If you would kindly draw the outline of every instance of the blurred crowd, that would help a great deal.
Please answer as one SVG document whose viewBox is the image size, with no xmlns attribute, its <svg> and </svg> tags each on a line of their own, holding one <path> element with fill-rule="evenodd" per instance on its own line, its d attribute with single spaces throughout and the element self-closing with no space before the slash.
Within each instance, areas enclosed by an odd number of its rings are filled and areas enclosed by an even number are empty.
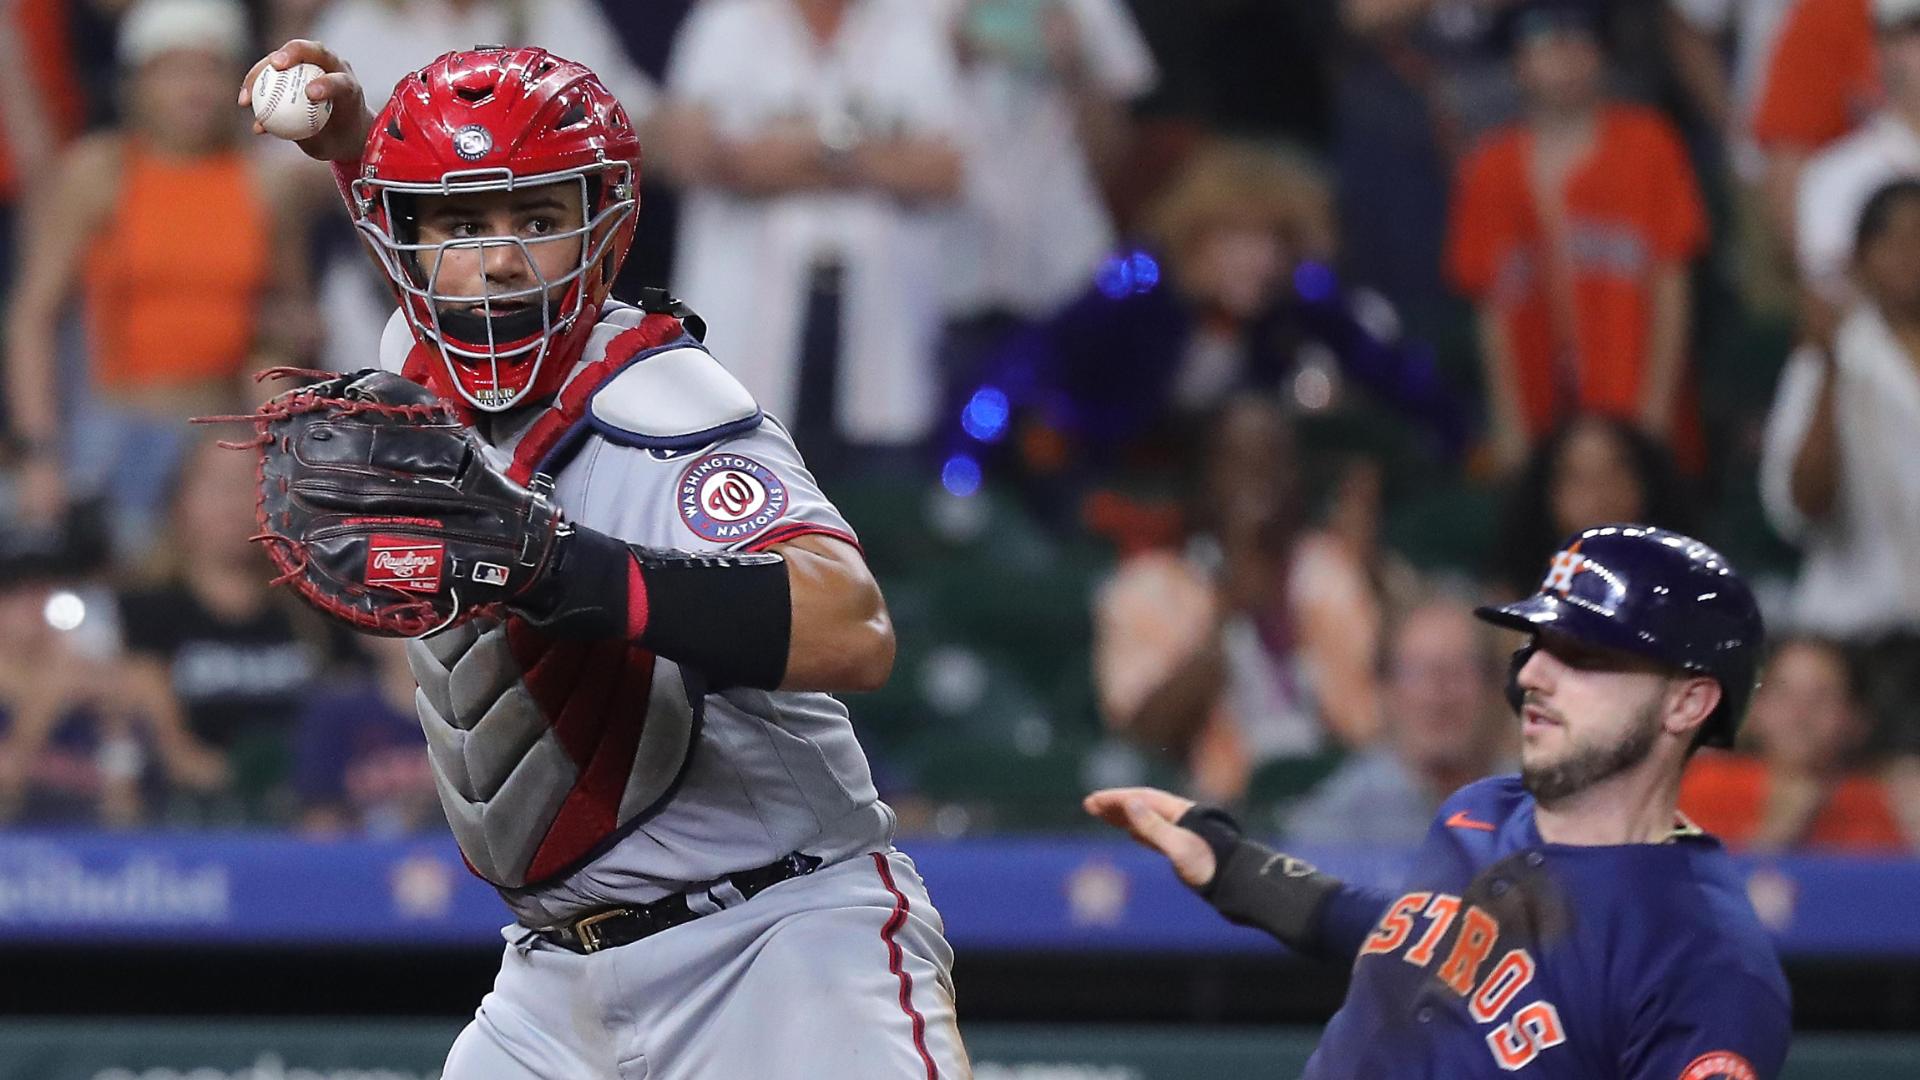
<svg viewBox="0 0 1920 1080">
<path fill-rule="evenodd" d="M 441 827 L 402 651 L 333 629 L 279 591 L 253 533 L 252 461 L 186 419 L 245 410 L 269 392 L 253 376 L 272 367 L 370 367 L 392 302 L 349 224 L 327 172 L 283 141 L 251 137 L 233 96 L 252 61 L 288 37 L 317 38 L 352 63 L 377 110 L 396 81 L 440 52 L 481 43 L 537 44 L 596 68 L 640 124 L 646 149 L 641 236 L 617 294 L 662 284 L 707 319 L 710 347 L 790 429 L 856 527 L 892 605 L 902 647 L 892 686 L 853 706 L 883 789 L 911 828 L 953 832 L 1068 824 L 1085 787 L 1147 779 L 1241 808 L 1300 842 L 1410 843 L 1447 792 L 1513 762 L 1505 642 L 1471 619 L 1474 604 L 1532 592 L 1561 536 L 1597 523 L 1643 520 L 1700 535 L 1760 582 L 1776 645 L 1739 747 L 1695 761 L 1681 806 L 1736 847 L 1900 850 L 1920 842 L 1920 487 L 1920 184 L 1920 0 L 217 0 L 21 0 L 0 10 L 0 228 L 5 380 L 0 385 L 0 820 L 20 825 L 265 826 L 388 835 Z"/>
</svg>

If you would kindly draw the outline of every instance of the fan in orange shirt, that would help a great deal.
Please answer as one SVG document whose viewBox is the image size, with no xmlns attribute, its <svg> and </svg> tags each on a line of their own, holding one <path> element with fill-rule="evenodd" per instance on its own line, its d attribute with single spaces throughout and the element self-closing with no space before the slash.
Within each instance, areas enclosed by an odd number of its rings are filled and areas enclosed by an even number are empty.
<svg viewBox="0 0 1920 1080">
<path fill-rule="evenodd" d="M 1684 776 L 1680 797 L 1681 811 L 1732 847 L 1755 849 L 1818 848 L 1857 851 L 1897 851 L 1906 846 L 1892 810 L 1888 789 L 1878 777 L 1848 767 L 1869 731 L 1851 667 L 1839 645 L 1813 638 L 1792 638 L 1778 645 L 1769 664 L 1746 726 L 1758 756 L 1704 750 Z"/>
<path fill-rule="evenodd" d="M 1873 11 L 1870 0 L 1800 0 L 1787 15 L 1764 75 L 1752 123 L 1755 140 L 1768 150 L 1791 148 L 1807 154 L 1848 133 L 1877 108 L 1881 97 Z"/>
<path fill-rule="evenodd" d="M 1626 419 L 1672 449 L 1683 468 L 1697 472 L 1703 457 L 1696 411 L 1687 392 L 1685 366 L 1691 303 L 1689 263 L 1706 246 L 1706 221 L 1693 170 L 1672 124 L 1649 109 L 1605 101 L 1605 56 L 1591 14 L 1566 4 L 1538 3 L 1517 19 L 1516 72 L 1527 99 L 1527 118 L 1495 132 L 1463 165 L 1451 214 L 1448 267 L 1451 280 L 1477 307 L 1494 453 L 1502 467 L 1518 467 L 1532 443 L 1576 411 Z"/>
</svg>

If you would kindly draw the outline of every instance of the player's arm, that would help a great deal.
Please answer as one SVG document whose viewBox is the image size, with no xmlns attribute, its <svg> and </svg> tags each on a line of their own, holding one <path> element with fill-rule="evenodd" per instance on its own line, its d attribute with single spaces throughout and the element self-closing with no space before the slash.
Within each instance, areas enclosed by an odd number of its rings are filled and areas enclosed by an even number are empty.
<svg viewBox="0 0 1920 1080">
<path fill-rule="evenodd" d="M 1676 949 L 1670 954 L 1680 958 L 1671 969 L 1654 974 L 1649 992 L 1630 1004 L 1629 1040 L 1621 1059 L 1621 1080 L 1687 1080 L 1692 1077 L 1738 1077 L 1747 1080 L 1774 1080 L 1781 1075 L 1791 1038 L 1791 1009 L 1784 987 L 1736 963 L 1718 963 Z"/>
<path fill-rule="evenodd" d="M 792 626 L 781 690 L 861 691 L 879 689 L 890 674 L 895 654 L 895 636 L 881 592 L 858 549 L 848 542 L 825 534 L 809 534 L 768 549 L 783 558 L 789 586 Z"/>
<path fill-rule="evenodd" d="M 117 139 L 95 135 L 80 141 L 65 154 L 54 182 L 33 190 L 28 200 L 19 276 L 8 311 L 6 338 L 6 395 L 11 433 L 24 452 L 22 517 L 43 522 L 55 520 L 66 501 L 58 451 L 61 422 L 58 404 L 57 341 L 60 315 L 79 277 L 85 251 L 117 202 L 120 149 Z"/>
<path fill-rule="evenodd" d="M 1350 962 L 1391 901 L 1387 896 L 1343 882 L 1297 859 L 1245 838 L 1237 822 L 1223 811 L 1150 787 L 1101 790 L 1088 795 L 1083 805 L 1090 814 L 1129 833 L 1137 841 L 1166 855 L 1178 876 L 1232 922 L 1261 929 L 1296 951 L 1337 962 Z"/>
<path fill-rule="evenodd" d="M 792 690 L 858 691 L 878 688 L 890 673 L 894 652 L 893 632 L 880 593 L 858 551 L 850 543 L 823 535 L 806 535 L 759 553 L 677 551 L 634 545 L 588 528 L 574 526 L 539 581 L 510 605 L 547 632 L 568 637 L 623 637 L 707 676 L 711 688 L 739 687 Z"/>
<path fill-rule="evenodd" d="M 319 42 L 294 38 L 253 65 L 242 83 L 237 100 L 240 107 L 252 107 L 251 87 L 264 66 L 284 71 L 303 63 L 315 64 L 327 74 L 308 82 L 304 91 L 309 100 L 332 103 L 331 115 L 319 132 L 309 138 L 295 141 L 302 151 L 315 160 L 338 163 L 358 162 L 374 122 L 361 86 L 348 63 Z M 256 120 L 253 125 L 254 134 L 265 134 L 265 128 Z"/>
</svg>

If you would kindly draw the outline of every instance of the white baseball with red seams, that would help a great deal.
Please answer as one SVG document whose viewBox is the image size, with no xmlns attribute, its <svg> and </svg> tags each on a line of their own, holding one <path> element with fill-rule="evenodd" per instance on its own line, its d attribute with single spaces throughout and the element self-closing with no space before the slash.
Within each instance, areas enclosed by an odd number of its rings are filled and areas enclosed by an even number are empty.
<svg viewBox="0 0 1920 1080">
<path fill-rule="evenodd" d="M 251 86 L 251 102 L 255 117 L 268 133 L 283 139 L 298 140 L 317 134 L 330 118 L 332 104 L 327 101 L 312 101 L 306 94 L 307 84 L 326 73 L 315 64 L 302 63 L 283 71 L 267 65 L 261 71 Z"/>
</svg>

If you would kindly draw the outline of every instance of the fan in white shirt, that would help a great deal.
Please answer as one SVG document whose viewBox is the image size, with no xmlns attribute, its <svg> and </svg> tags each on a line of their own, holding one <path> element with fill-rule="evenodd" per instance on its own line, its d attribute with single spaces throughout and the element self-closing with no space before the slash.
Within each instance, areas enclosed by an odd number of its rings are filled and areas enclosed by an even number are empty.
<svg viewBox="0 0 1920 1080">
<path fill-rule="evenodd" d="M 1846 310 L 1858 282 L 1848 281 L 1849 260 L 1854 252 L 1855 226 L 1869 197 L 1884 184 L 1899 177 L 1920 175 L 1920 0 L 1875 0 L 1881 76 L 1887 97 L 1884 109 L 1860 128 L 1819 153 L 1807 165 L 1801 177 L 1797 194 L 1796 255 L 1803 282 L 1817 301 L 1829 306 L 1826 315 Z"/>
<path fill-rule="evenodd" d="M 663 160 L 685 187 L 674 280 L 675 290 L 710 321 L 713 348 L 768 412 L 794 423 L 800 395 L 800 360 L 818 268 L 836 266 L 840 276 L 834 428 L 849 444 L 910 445 L 931 431 L 938 394 L 933 352 L 940 325 L 944 210 L 960 191 L 962 168 L 956 145 L 962 100 L 945 13 L 925 0 L 705 0 L 689 14 L 671 53 L 660 139 Z"/>
<path fill-rule="evenodd" d="M 1920 457 L 1920 180 L 1904 178 L 1882 187 L 1869 198 L 1858 223 L 1854 273 L 1864 295 L 1842 319 L 1829 350 L 1809 345 L 1794 356 L 1783 373 L 1768 424 L 1761 469 L 1762 498 L 1774 527 L 1806 551 L 1789 621 L 1802 629 L 1858 643 L 1894 632 L 1920 628 L 1920 475 L 1912 466 Z"/>
<path fill-rule="evenodd" d="M 950 232 L 946 284 L 949 309 L 957 318 L 997 312 L 1035 319 L 1052 313 L 1084 291 L 1118 239 L 1101 191 L 1100 176 L 1121 164 L 1130 134 L 1126 106 L 1152 89 L 1157 75 L 1151 52 L 1122 0 L 942 0 L 951 10 L 954 34 L 960 46 L 966 168 L 964 202 Z"/>
</svg>

